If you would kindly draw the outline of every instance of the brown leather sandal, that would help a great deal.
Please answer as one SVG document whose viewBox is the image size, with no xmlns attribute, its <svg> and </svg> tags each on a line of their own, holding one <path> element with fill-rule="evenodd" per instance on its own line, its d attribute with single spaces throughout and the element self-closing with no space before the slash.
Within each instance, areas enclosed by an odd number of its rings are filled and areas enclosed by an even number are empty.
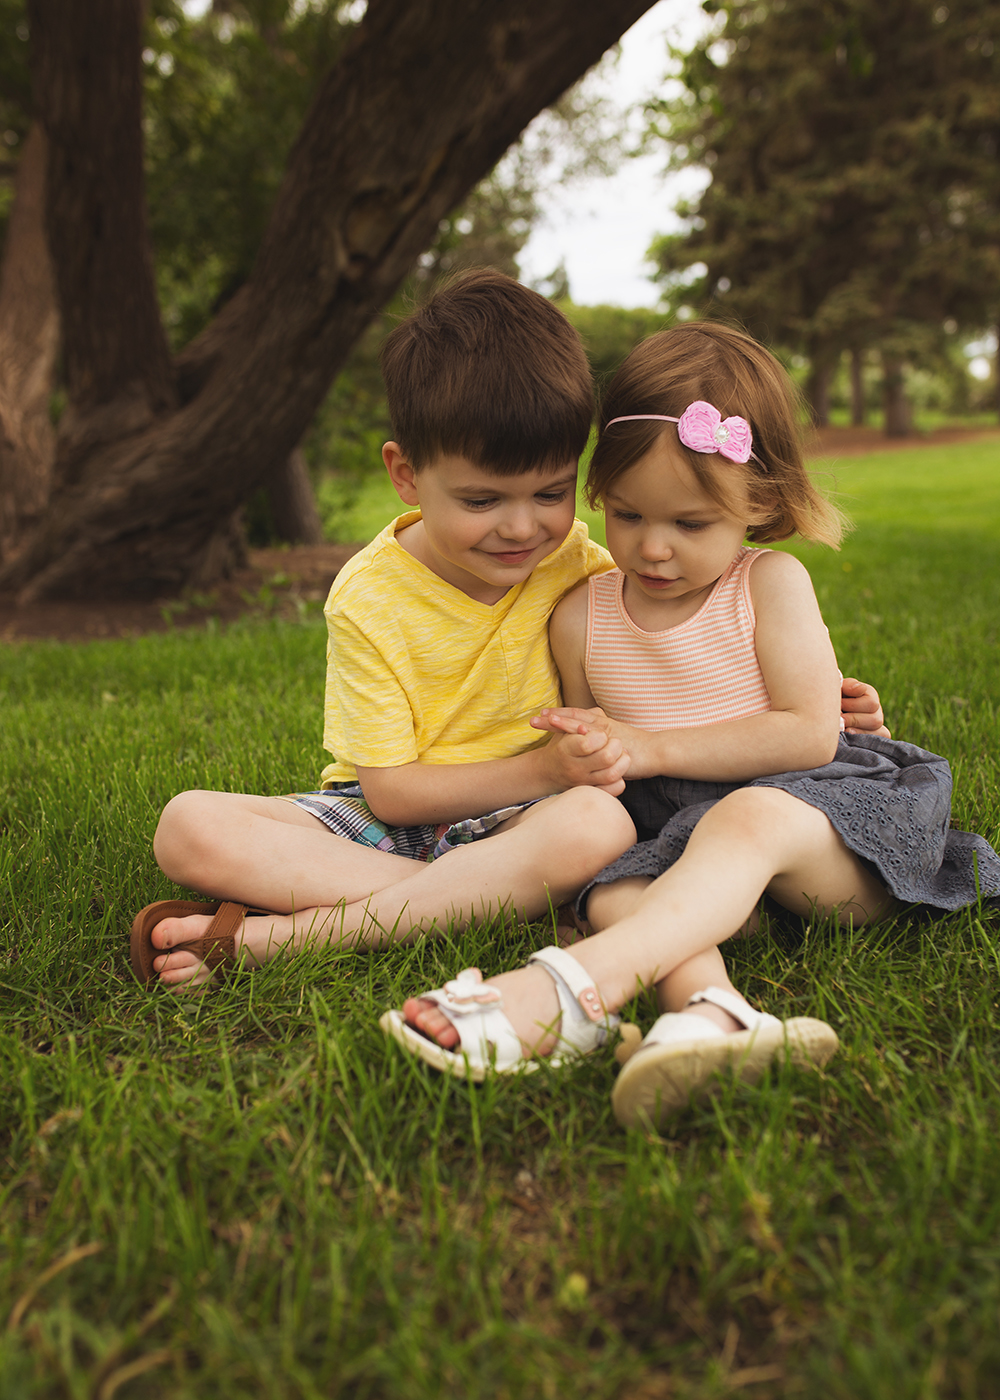
<svg viewBox="0 0 1000 1400">
<path fill-rule="evenodd" d="M 240 960 L 236 953 L 236 939 L 248 910 L 248 905 L 229 902 L 163 900 L 148 905 L 139 912 L 131 926 L 131 967 L 136 978 L 147 987 L 159 977 L 153 967 L 153 960 L 164 952 L 151 944 L 151 931 L 162 920 L 169 917 L 184 917 L 197 914 L 214 916 L 210 927 L 202 938 L 174 946 L 170 951 L 187 950 L 201 958 L 209 969 L 236 966 Z"/>
</svg>

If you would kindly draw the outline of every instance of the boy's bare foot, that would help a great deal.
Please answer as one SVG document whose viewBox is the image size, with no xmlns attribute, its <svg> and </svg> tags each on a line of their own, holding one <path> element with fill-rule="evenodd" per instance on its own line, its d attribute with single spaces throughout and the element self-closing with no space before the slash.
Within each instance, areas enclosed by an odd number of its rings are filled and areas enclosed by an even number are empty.
<svg viewBox="0 0 1000 1400">
<path fill-rule="evenodd" d="M 206 935 L 212 922 L 212 915 L 190 915 L 185 917 L 168 917 L 159 922 L 152 931 L 150 938 L 154 948 L 163 950 L 162 956 L 155 957 L 153 964 L 161 983 L 172 990 L 190 992 L 203 991 L 215 975 L 196 954 L 183 948 L 170 952 L 175 946 L 196 941 Z M 265 962 L 294 935 L 296 921 L 292 915 L 247 916 L 236 938 L 237 957 L 245 953 L 248 966 L 259 966 Z M 299 916 L 299 929 L 302 925 L 302 916 Z"/>
</svg>

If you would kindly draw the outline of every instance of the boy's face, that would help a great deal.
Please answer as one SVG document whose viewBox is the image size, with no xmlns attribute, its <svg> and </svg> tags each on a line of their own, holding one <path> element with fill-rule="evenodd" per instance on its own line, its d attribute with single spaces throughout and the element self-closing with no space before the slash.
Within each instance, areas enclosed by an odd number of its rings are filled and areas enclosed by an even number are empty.
<svg viewBox="0 0 1000 1400">
<path fill-rule="evenodd" d="M 556 469 L 530 470 L 513 477 L 495 475 L 460 456 L 442 456 L 415 473 L 395 443 L 387 443 L 382 454 L 396 490 L 404 503 L 421 508 L 422 520 L 401 531 L 397 537 L 403 547 L 433 572 L 477 601 L 492 606 L 512 587 L 524 581 L 541 560 L 558 548 L 572 527 L 575 511 L 576 461 Z"/>
</svg>

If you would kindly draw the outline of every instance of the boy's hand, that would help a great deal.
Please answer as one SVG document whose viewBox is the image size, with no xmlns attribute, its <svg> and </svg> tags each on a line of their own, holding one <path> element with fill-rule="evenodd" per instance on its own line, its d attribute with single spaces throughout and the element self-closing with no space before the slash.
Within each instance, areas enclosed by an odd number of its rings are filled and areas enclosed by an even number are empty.
<svg viewBox="0 0 1000 1400">
<path fill-rule="evenodd" d="M 860 734 L 872 734 L 878 737 L 891 738 L 891 733 L 885 725 L 878 693 L 873 687 L 854 678 L 845 678 L 842 683 L 842 715 L 846 732 Z"/>
<path fill-rule="evenodd" d="M 551 725 L 534 725 L 538 728 L 549 728 L 553 736 L 546 748 L 540 751 L 555 792 L 582 785 L 595 786 L 617 797 L 624 789 L 624 775 L 630 765 L 630 759 L 620 740 L 580 720 L 567 719 Z"/>
</svg>

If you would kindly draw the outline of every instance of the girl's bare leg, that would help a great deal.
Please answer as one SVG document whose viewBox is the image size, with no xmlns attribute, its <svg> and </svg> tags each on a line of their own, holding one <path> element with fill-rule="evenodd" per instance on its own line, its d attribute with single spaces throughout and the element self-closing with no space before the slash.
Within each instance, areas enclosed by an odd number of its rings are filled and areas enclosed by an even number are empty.
<svg viewBox="0 0 1000 1400">
<path fill-rule="evenodd" d="M 746 788 L 726 796 L 700 820 L 681 859 L 640 896 L 632 913 L 607 929 L 573 946 L 571 955 L 588 971 L 609 1010 L 616 1011 L 642 986 L 654 985 L 692 958 L 714 948 L 745 922 L 765 889 L 792 911 L 807 914 L 814 908 L 862 923 L 896 906 L 886 890 L 848 850 L 823 813 L 778 789 Z M 527 1053 L 546 1053 L 556 1043 L 551 1028 L 558 1020 L 558 1005 L 552 980 L 542 968 L 529 967 L 488 980 L 504 990 L 508 1013 Z M 404 1008 L 409 1022 L 444 1045 L 456 1043 L 455 1029 L 433 1004 L 413 998 Z"/>
<path fill-rule="evenodd" d="M 483 840 L 459 848 L 429 865 L 358 846 L 331 834 L 310 813 L 278 799 L 236 797 L 226 794 L 185 794 L 186 820 L 164 818 L 154 847 L 162 869 L 174 879 L 216 897 L 276 909 L 277 917 L 246 919 L 241 944 L 252 962 L 263 962 L 282 946 L 303 947 L 332 941 L 376 947 L 390 941 L 404 941 L 507 909 L 528 920 L 541 917 L 570 896 L 634 841 L 634 826 L 617 800 L 595 789 L 580 787 L 534 805 Z M 169 949 L 203 935 L 210 921 L 204 916 L 163 920 L 152 933 L 152 942 L 165 953 L 155 964 L 164 985 L 191 990 L 209 977 L 193 954 Z"/>
<path fill-rule="evenodd" d="M 687 1002 L 694 993 L 710 986 L 721 988 L 738 997 L 742 995 L 732 984 L 723 957 L 716 946 L 693 956 L 659 981 L 656 986 L 657 1000 L 662 1011 L 687 1012 L 712 1021 L 729 1034 L 740 1029 L 740 1024 L 722 1008 L 708 1003 L 701 1003 L 694 1007 L 688 1007 Z M 595 886 L 589 896 L 587 908 L 588 921 L 598 933 L 633 913 L 642 896 L 654 881 L 652 877 L 639 876 Z"/>
</svg>

